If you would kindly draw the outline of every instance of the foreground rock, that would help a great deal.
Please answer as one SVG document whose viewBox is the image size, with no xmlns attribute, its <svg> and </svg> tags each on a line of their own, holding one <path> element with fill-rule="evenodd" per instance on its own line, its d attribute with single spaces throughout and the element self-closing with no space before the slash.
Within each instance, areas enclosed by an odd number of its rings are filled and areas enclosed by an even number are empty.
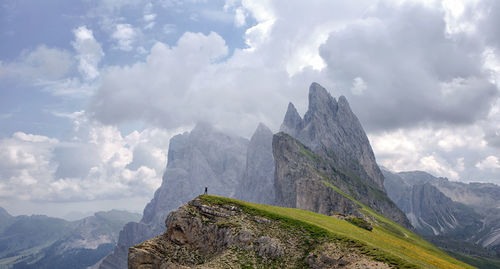
<svg viewBox="0 0 500 269">
<path fill-rule="evenodd" d="M 281 220 L 275 220 L 250 213 L 239 205 L 223 204 L 217 205 L 198 198 L 190 202 L 169 215 L 166 221 L 167 229 L 165 233 L 155 238 L 130 248 L 128 259 L 128 265 L 130 269 L 141 268 L 253 268 L 257 267 L 294 268 L 391 268 L 386 264 L 374 261 L 369 257 L 362 255 L 359 250 L 347 247 L 341 243 L 319 238 L 305 229 L 291 225 L 285 225 Z"/>
</svg>

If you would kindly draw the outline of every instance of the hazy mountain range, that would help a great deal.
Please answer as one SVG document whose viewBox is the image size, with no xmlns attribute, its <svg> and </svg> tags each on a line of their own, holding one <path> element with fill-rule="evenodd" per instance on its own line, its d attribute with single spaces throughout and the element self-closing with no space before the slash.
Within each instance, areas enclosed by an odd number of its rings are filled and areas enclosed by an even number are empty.
<svg viewBox="0 0 500 269">
<path fill-rule="evenodd" d="M 500 257 L 500 186 L 489 183 L 465 183 L 450 181 L 445 178 L 437 178 L 425 172 L 417 171 L 394 173 L 383 169 L 385 177 L 384 185 L 389 196 L 406 214 L 414 227 L 421 234 L 439 246 L 454 251 L 465 253 Z"/>
<path fill-rule="evenodd" d="M 141 215 L 124 211 L 113 210 L 106 212 L 98 212 L 91 216 L 75 221 L 67 221 L 63 219 L 48 217 L 43 215 L 21 216 L 12 216 L 2 208 L 0 208 L 0 267 L 4 268 L 85 268 L 94 264 L 111 252 L 117 240 L 119 231 L 125 223 L 139 219 Z"/>
</svg>

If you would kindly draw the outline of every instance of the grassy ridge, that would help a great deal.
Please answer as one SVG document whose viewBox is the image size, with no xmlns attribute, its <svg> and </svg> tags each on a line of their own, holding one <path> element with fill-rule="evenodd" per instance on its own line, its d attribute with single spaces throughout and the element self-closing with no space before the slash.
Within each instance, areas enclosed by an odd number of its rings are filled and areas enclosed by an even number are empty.
<svg viewBox="0 0 500 269">
<path fill-rule="evenodd" d="M 277 207 L 241 201 L 217 196 L 204 195 L 200 197 L 203 201 L 214 204 L 234 204 L 242 208 L 248 213 L 266 217 L 279 221 L 288 226 L 300 227 L 310 233 L 314 239 L 327 238 L 334 240 L 339 240 L 352 247 L 359 248 L 361 252 L 378 260 L 391 264 L 398 268 L 475 268 L 453 258 L 419 236 L 407 230 L 361 204 L 365 212 L 376 219 L 371 232 L 351 224 L 347 221 L 308 211 L 292 208 Z"/>
</svg>

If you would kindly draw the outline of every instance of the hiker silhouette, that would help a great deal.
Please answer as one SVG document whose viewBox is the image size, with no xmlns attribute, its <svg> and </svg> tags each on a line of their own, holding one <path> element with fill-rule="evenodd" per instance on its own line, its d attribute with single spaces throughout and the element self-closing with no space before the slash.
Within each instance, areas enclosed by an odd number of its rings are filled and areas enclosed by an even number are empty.
<svg viewBox="0 0 500 269">
<path fill-rule="evenodd" d="M 208 192 L 208 187 L 205 187 L 204 195 L 205 193 L 205 196 Z"/>
</svg>

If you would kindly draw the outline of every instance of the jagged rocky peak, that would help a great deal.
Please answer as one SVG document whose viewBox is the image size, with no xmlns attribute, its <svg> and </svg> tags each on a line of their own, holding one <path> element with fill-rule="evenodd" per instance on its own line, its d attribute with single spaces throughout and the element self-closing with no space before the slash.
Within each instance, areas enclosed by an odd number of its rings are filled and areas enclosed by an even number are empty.
<svg viewBox="0 0 500 269">
<path fill-rule="evenodd" d="M 309 89 L 309 105 L 308 110 L 305 115 L 304 118 L 305 121 L 311 121 L 313 117 L 323 117 L 327 115 L 334 116 L 338 109 L 338 104 L 335 98 L 333 98 L 327 90 L 317 83 L 313 82 Z"/>
<path fill-rule="evenodd" d="M 273 204 L 275 199 L 274 188 L 274 160 L 272 150 L 272 140 L 273 134 L 271 130 L 262 123 L 260 123 L 252 136 L 248 145 L 245 172 L 240 185 L 237 190 L 236 197 L 242 200 L 259 203 L 268 204 Z"/>
<path fill-rule="evenodd" d="M 340 168 L 346 170 L 350 173 L 354 174 L 380 190 L 384 191 L 383 180 L 383 176 L 377 164 L 369 141 L 358 119 L 351 109 L 347 100 L 344 96 L 340 96 L 338 102 L 327 90 L 317 83 L 312 83 L 309 89 L 309 105 L 308 110 L 302 119 L 291 102 L 280 130 L 292 136 L 308 147 L 314 152 L 322 157 L 331 161 Z"/>
<path fill-rule="evenodd" d="M 290 102 L 288 106 L 287 112 L 286 112 L 284 120 L 280 128 L 280 130 L 287 133 L 291 135 L 296 135 L 295 132 L 296 130 L 300 129 L 302 123 L 302 119 L 298 112 L 297 111 L 294 105 Z"/>
</svg>

